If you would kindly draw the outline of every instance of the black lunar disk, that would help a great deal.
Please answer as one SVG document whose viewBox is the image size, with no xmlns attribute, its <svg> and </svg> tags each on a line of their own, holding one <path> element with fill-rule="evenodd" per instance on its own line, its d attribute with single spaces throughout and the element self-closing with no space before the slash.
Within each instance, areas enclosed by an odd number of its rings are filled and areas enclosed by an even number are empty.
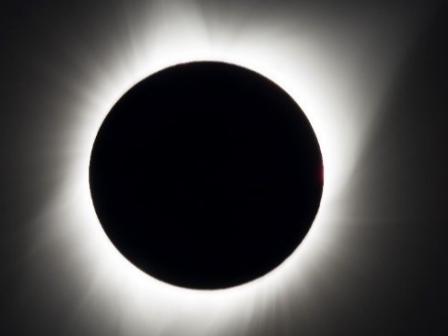
<svg viewBox="0 0 448 336">
<path fill-rule="evenodd" d="M 257 73 L 239 66 L 217 62 L 194 62 L 170 67 L 148 77 L 131 88 L 114 106 L 102 124 L 93 146 L 90 164 L 90 185 L 95 210 L 106 233 L 118 250 L 135 265 L 157 279 L 178 286 L 200 289 L 216 289 L 234 286 L 256 279 L 277 267 L 295 250 L 307 233 L 318 210 L 322 193 L 322 158 L 317 140 L 310 124 L 302 111 L 289 95 L 271 81 Z"/>
</svg>

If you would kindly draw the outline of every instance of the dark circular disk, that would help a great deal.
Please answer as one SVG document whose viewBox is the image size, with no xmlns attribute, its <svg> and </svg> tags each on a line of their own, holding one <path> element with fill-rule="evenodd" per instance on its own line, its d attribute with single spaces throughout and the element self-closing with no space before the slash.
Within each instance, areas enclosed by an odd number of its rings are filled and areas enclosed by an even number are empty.
<svg viewBox="0 0 448 336">
<path fill-rule="evenodd" d="M 135 265 L 157 279 L 177 286 L 199 289 L 220 289 L 242 284 L 264 275 L 278 266 L 296 249 L 307 233 L 318 210 L 322 193 L 322 158 L 318 142 L 311 126 L 301 109 L 288 94 L 270 80 L 253 71 L 231 64 L 207 61 L 181 64 L 164 69 L 146 78 L 127 91 L 114 106 L 101 125 L 92 149 L 90 165 L 90 185 L 93 202 L 97 215 L 107 235 L 119 251 Z"/>
</svg>

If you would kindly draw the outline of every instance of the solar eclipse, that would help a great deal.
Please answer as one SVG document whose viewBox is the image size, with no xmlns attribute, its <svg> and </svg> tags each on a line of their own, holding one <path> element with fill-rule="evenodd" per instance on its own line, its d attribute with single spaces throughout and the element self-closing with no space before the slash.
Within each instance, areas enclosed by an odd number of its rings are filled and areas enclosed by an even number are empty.
<svg viewBox="0 0 448 336">
<path fill-rule="evenodd" d="M 3 94 L 0 114 L 2 169 L 0 213 L 2 268 L 2 335 L 168 335 L 172 336 L 283 335 L 446 335 L 447 256 L 445 193 L 447 188 L 446 119 L 446 5 L 439 8 L 433 1 L 399 3 L 395 2 L 372 2 L 278 1 L 109 1 L 88 2 L 6 2 L 1 12 Z M 303 241 L 297 240 L 295 250 L 272 270 L 242 280 L 227 272 L 229 282 L 195 282 L 187 277 L 210 269 L 175 269 L 169 278 L 148 269 L 115 238 L 106 219 L 100 216 L 100 202 L 93 200 L 89 171 L 95 139 L 117 104 L 140 83 L 174 66 L 204 61 L 223 62 L 254 71 L 280 87 L 302 109 L 317 138 L 325 169 L 324 185 L 318 211 Z M 174 231 L 164 241 L 175 256 L 182 257 L 186 252 L 178 242 L 180 234 Z M 158 228 L 162 224 L 146 213 L 146 221 Z M 201 119 L 208 130 L 214 129 L 209 120 Z M 154 267 L 158 257 L 145 263 Z M 176 214 L 188 224 L 185 213 Z M 212 153 L 224 159 L 218 149 Z M 158 269 L 169 271 L 169 264 Z M 178 173 L 189 166 L 175 168 Z M 178 202 L 179 209 L 189 203 Z M 221 264 L 216 257 L 213 267 Z"/>
</svg>

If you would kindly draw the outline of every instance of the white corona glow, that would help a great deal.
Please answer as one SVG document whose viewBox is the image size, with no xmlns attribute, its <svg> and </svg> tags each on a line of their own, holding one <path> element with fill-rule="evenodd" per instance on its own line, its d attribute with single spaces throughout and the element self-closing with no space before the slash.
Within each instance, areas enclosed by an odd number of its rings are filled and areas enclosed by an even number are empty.
<svg viewBox="0 0 448 336">
<path fill-rule="evenodd" d="M 44 215 L 47 233 L 58 235 L 64 244 L 64 251 L 55 258 L 72 263 L 73 277 L 86 284 L 86 296 L 80 304 L 88 310 L 94 305 L 101 307 L 105 316 L 116 316 L 120 328 L 126 335 L 158 335 L 178 332 L 183 335 L 225 335 L 229 325 L 247 325 L 260 322 L 266 312 L 294 291 L 304 305 L 309 301 L 308 297 L 317 268 L 325 269 L 327 253 L 338 253 L 337 236 L 339 213 L 334 204 L 347 184 L 357 159 L 365 130 L 370 120 L 368 115 L 360 115 L 361 106 L 366 110 L 366 99 L 358 85 L 359 75 L 348 62 L 350 51 L 341 49 L 327 36 L 307 23 L 297 36 L 288 34 L 288 23 L 276 22 L 275 30 L 260 22 L 252 22 L 234 37 L 231 24 L 217 23 L 213 29 L 207 26 L 198 8 L 191 3 L 175 2 L 160 2 L 145 11 L 133 12 L 135 19 L 129 22 L 129 36 L 119 40 L 102 59 L 95 60 L 93 55 L 74 55 L 85 72 L 95 74 L 87 79 L 67 78 L 65 83 L 73 90 L 75 98 L 69 104 L 64 100 L 59 103 L 72 115 L 64 138 L 58 145 L 65 157 L 64 181 Z M 168 66 L 198 60 L 214 60 L 232 63 L 254 70 L 274 81 L 293 97 L 303 110 L 312 124 L 321 147 L 325 170 L 325 183 L 320 210 L 310 232 L 297 250 L 279 267 L 264 277 L 244 285 L 224 290 L 202 291 L 178 288 L 156 280 L 136 268 L 116 250 L 103 231 L 93 208 L 88 183 L 88 169 L 92 145 L 102 122 L 116 101 L 132 86 L 149 75 Z"/>
</svg>

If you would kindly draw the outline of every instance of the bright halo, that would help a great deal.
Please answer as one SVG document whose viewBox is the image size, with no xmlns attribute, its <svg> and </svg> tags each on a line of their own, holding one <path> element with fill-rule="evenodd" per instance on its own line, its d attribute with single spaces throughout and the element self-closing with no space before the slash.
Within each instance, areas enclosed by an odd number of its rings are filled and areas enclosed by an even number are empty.
<svg viewBox="0 0 448 336">
<path fill-rule="evenodd" d="M 342 51 L 324 34 L 310 25 L 297 36 L 283 34 L 289 27 L 277 22 L 279 31 L 271 30 L 261 22 L 252 22 L 235 37 L 230 26 L 222 23 L 215 27 L 212 37 L 196 5 L 177 2 L 175 4 L 159 3 L 146 12 L 140 11 L 130 26 L 129 35 L 107 51 L 107 57 L 91 60 L 95 56 L 78 55 L 78 61 L 86 72 L 93 74 L 88 80 L 68 79 L 76 97 L 69 103 L 61 100 L 60 104 L 73 115 L 65 128 L 70 130 L 57 146 L 65 153 L 64 181 L 45 215 L 48 234 L 62 237 L 63 247 L 59 256 L 54 257 L 71 263 L 72 275 L 87 286 L 85 300 L 94 300 L 106 315 L 118 316 L 122 330 L 129 334 L 144 332 L 153 335 L 167 330 L 196 335 L 226 332 L 229 324 L 243 326 L 256 322 L 279 301 L 291 295 L 292 290 L 306 306 L 315 268 L 325 269 L 325 254 L 338 252 L 336 231 L 341 227 L 338 221 L 344 211 L 334 205 L 347 184 L 358 157 L 369 118 L 361 118 L 357 112 L 366 102 L 363 94 L 355 95 L 358 75 L 346 61 L 347 51 Z M 133 85 L 155 72 L 172 65 L 196 60 L 212 60 L 236 64 L 255 71 L 275 82 L 294 98 L 310 121 L 320 144 L 325 170 L 325 184 L 319 211 L 309 233 L 296 251 L 279 267 L 265 276 L 249 283 L 225 290 L 203 291 L 180 288 L 163 283 L 140 271 L 119 253 L 106 236 L 96 216 L 90 196 L 88 173 L 91 149 L 100 125 L 117 100 Z"/>
</svg>

